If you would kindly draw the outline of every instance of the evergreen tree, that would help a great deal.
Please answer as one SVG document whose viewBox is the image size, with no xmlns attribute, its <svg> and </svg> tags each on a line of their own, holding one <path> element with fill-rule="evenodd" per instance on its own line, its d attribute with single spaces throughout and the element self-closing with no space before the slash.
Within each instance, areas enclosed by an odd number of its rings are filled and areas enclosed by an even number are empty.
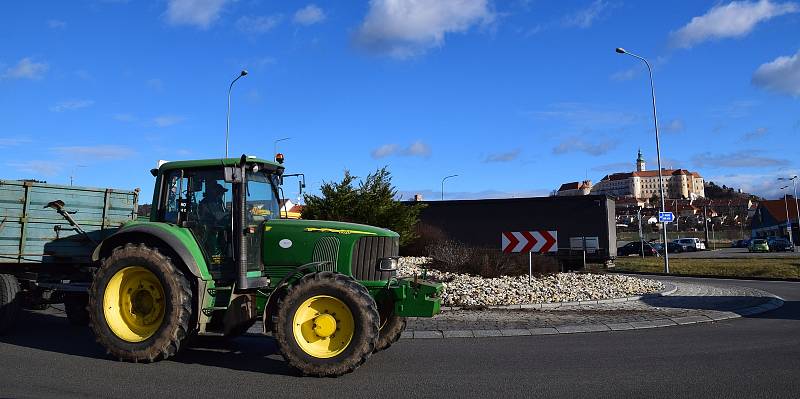
<svg viewBox="0 0 800 399">
<path fill-rule="evenodd" d="M 400 244 L 405 245 L 415 239 L 417 235 L 415 229 L 423 204 L 404 204 L 396 200 L 396 190 L 391 183 L 391 173 L 384 167 L 369 175 L 355 186 L 356 177 L 346 170 L 341 182 L 323 182 L 320 189 L 320 196 L 305 194 L 304 198 L 306 205 L 301 216 L 305 219 L 331 220 L 366 224 L 390 229 L 400 234 Z"/>
</svg>

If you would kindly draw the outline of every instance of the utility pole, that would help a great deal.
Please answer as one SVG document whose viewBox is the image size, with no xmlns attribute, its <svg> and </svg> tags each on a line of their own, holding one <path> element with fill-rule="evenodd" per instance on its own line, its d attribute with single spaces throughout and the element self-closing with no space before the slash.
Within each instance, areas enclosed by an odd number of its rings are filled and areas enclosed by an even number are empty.
<svg viewBox="0 0 800 399">
<path fill-rule="evenodd" d="M 639 235 L 640 239 L 640 243 L 641 253 L 642 258 L 644 258 L 644 251 L 643 242 L 644 244 L 643 235 L 642 224 L 641 211 L 641 207 L 637 206 L 638 228 Z"/>
</svg>

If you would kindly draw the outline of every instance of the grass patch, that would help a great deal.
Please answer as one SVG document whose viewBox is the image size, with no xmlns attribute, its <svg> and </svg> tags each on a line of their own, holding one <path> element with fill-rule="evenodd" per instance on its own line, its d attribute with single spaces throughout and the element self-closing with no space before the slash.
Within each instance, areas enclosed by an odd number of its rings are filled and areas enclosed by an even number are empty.
<svg viewBox="0 0 800 399">
<path fill-rule="evenodd" d="M 776 258 L 760 259 L 756 258 L 746 259 L 686 259 L 670 258 L 670 274 L 726 276 L 737 277 L 760 277 L 786 279 L 791 278 L 800 279 L 800 258 Z M 626 271 L 652 273 L 659 273 L 664 271 L 663 258 L 618 257 L 615 262 L 615 271 Z"/>
</svg>

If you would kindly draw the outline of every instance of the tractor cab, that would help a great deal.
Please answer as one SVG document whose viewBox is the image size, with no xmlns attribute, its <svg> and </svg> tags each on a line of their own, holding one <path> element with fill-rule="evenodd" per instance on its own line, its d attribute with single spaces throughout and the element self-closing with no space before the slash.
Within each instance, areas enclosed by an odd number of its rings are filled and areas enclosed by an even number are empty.
<svg viewBox="0 0 800 399">
<path fill-rule="evenodd" d="M 265 223 L 271 219 L 280 218 L 280 186 L 284 169 L 280 163 L 244 156 L 237 158 L 167 162 L 152 171 L 157 178 L 153 204 L 157 204 L 151 215 L 151 221 L 168 223 L 186 228 L 191 232 L 203 253 L 209 272 L 214 280 L 235 281 L 237 289 L 264 288 L 270 284 L 262 267 L 260 245 Z"/>
</svg>

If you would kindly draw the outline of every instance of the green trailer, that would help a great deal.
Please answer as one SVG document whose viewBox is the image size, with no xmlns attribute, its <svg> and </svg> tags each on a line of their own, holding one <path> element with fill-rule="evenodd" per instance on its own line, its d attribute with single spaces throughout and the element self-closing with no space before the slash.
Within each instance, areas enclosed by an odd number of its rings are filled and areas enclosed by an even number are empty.
<svg viewBox="0 0 800 399">
<path fill-rule="evenodd" d="M 34 286 L 56 290 L 50 301 L 64 300 L 72 322 L 87 322 L 106 352 L 121 360 L 140 362 L 157 361 L 177 354 L 188 336 L 234 337 L 247 331 L 255 322 L 262 321 L 264 334 L 272 334 L 288 364 L 309 376 L 336 376 L 355 370 L 375 352 L 387 348 L 400 337 L 407 317 L 431 317 L 439 312 L 442 285 L 417 278 L 397 278 L 399 235 L 391 230 L 365 225 L 327 221 L 282 219 L 279 207 L 284 176 L 282 157 L 274 161 L 244 156 L 236 158 L 168 162 L 151 171 L 155 179 L 151 214 L 147 220 L 135 219 L 136 191 L 130 192 L 131 206 L 119 204 L 112 190 L 102 212 L 81 210 L 78 200 L 81 194 L 63 198 L 46 197 L 37 201 L 56 225 L 69 225 L 54 241 L 71 238 L 62 257 L 48 253 L 48 244 L 27 244 L 30 239 L 18 228 L 2 236 L 9 262 L 0 262 L 0 330 L 13 326 L 14 304 Z M 34 206 L 25 206 L 14 215 L 16 224 L 23 224 Z M 17 198 L 0 187 L 0 198 Z M 36 265 L 39 275 L 28 276 L 31 265 Z M 80 218 L 80 213 L 103 216 Z M 34 280 L 19 285 L 25 276 Z M 24 251 L 36 247 L 42 251 Z"/>
</svg>

